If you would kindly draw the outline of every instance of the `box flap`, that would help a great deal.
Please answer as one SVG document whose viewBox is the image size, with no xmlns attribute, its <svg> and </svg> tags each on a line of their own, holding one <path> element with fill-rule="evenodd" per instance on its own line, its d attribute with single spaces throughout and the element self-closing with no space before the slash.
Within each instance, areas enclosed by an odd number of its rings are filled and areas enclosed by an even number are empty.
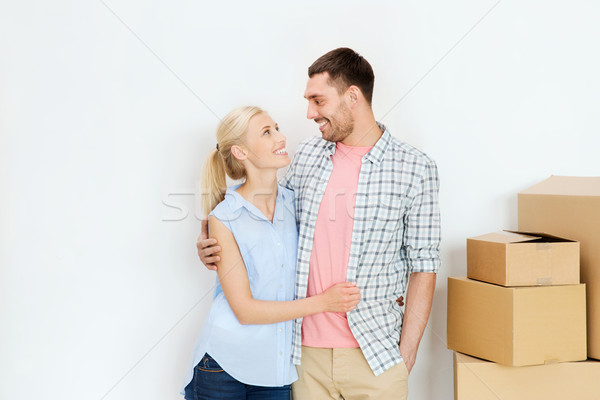
<svg viewBox="0 0 600 400">
<path fill-rule="evenodd" d="M 519 193 L 522 194 L 534 194 L 557 195 L 580 196 L 600 196 L 600 177 L 583 177 L 555 176 L 553 175 L 547 179 Z"/>
<path fill-rule="evenodd" d="M 526 234 L 517 233 L 513 233 L 509 231 L 505 231 L 503 232 L 499 232 L 491 233 L 471 238 L 468 239 L 473 240 L 477 240 L 490 242 L 503 243 L 507 244 L 510 243 L 517 243 L 529 241 L 537 240 L 541 238 L 540 236 L 534 236 Z"/>
<path fill-rule="evenodd" d="M 548 233 L 542 232 L 517 231 L 507 230 L 503 231 L 522 235 L 533 236 L 538 237 L 535 239 L 540 239 L 545 238 L 562 241 L 571 242 L 578 242 L 575 240 L 569 239 L 562 237 L 556 236 Z"/>
</svg>

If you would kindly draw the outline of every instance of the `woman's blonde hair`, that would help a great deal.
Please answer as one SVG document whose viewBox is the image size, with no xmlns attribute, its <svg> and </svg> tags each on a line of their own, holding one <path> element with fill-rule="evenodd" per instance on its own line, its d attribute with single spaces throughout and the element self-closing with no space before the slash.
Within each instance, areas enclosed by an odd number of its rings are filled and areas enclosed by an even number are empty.
<svg viewBox="0 0 600 400">
<path fill-rule="evenodd" d="M 260 108 L 255 106 L 245 106 L 233 110 L 224 117 L 218 127 L 216 135 L 218 149 L 213 149 L 202 167 L 202 172 L 201 183 L 203 198 L 203 210 L 206 216 L 223 200 L 227 189 L 226 175 L 235 181 L 246 177 L 246 171 L 242 163 L 232 155 L 231 150 L 232 146 L 243 144 L 250 120 L 255 116 L 265 111 Z"/>
</svg>

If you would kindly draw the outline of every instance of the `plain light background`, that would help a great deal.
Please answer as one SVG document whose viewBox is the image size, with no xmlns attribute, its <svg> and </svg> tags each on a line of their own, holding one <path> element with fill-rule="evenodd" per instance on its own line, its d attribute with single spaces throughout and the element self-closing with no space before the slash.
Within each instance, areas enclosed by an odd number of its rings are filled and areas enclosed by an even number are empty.
<svg viewBox="0 0 600 400">
<path fill-rule="evenodd" d="M 122 1 L 57 1 L 0 2 L 0 379 L 0 399 L 148 399 L 179 399 L 179 389 L 195 340 L 209 308 L 215 275 L 202 267 L 194 250 L 201 218 L 197 192 L 201 162 L 215 144 L 214 133 L 220 118 L 237 105 L 255 104 L 266 108 L 288 137 L 288 148 L 293 152 L 302 138 L 319 134 L 315 123 L 306 119 L 306 102 L 303 98 L 307 67 L 319 56 L 336 47 L 349 46 L 369 59 L 375 71 L 374 113 L 397 138 L 413 144 L 437 160 L 442 184 L 443 266 L 439 274 L 431 317 L 409 383 L 410 399 L 452 399 L 452 352 L 446 349 L 446 277 L 466 275 L 465 238 L 502 229 L 516 228 L 517 192 L 552 175 L 600 175 L 600 57 L 598 52 L 600 5 L 594 1 L 314 1 L 292 2 Z"/>
</svg>

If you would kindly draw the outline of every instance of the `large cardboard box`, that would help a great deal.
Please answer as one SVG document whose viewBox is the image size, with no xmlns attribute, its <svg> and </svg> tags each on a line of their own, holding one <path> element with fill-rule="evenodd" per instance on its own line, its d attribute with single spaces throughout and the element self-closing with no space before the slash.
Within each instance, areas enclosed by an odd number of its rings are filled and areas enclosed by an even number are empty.
<svg viewBox="0 0 600 400">
<path fill-rule="evenodd" d="M 458 353 L 454 353 L 454 400 L 550 400 L 555 399 L 598 400 L 600 396 L 600 361 L 590 360 L 578 362 L 569 362 L 535 366 L 515 367 L 504 366 Z"/>
<path fill-rule="evenodd" d="M 447 345 L 450 349 L 505 365 L 515 366 L 536 365 L 551 362 L 580 361 L 586 359 L 585 284 L 574 285 L 519 287 L 504 287 L 462 277 L 448 279 Z"/>
<path fill-rule="evenodd" d="M 579 267 L 579 243 L 574 241 L 542 233 L 518 232 L 507 232 L 492 233 L 467 239 L 467 274 L 469 278 L 497 284 L 504 286 L 525 286 L 571 284 L 580 284 Z"/>
<path fill-rule="evenodd" d="M 600 359 L 600 177 L 575 177 L 554 176 L 518 194 L 518 219 L 519 230 L 542 231 L 580 241 L 581 267 L 581 282 L 586 283 L 587 287 L 588 356 L 593 358 Z"/>
</svg>

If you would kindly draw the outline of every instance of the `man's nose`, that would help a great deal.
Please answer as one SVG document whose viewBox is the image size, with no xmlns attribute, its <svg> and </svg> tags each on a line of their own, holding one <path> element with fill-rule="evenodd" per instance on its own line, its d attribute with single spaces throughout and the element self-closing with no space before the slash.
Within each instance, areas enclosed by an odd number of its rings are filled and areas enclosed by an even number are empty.
<svg viewBox="0 0 600 400">
<path fill-rule="evenodd" d="M 318 114 L 318 113 L 313 105 L 309 103 L 307 111 L 307 119 L 313 119 L 317 118 Z"/>
</svg>

